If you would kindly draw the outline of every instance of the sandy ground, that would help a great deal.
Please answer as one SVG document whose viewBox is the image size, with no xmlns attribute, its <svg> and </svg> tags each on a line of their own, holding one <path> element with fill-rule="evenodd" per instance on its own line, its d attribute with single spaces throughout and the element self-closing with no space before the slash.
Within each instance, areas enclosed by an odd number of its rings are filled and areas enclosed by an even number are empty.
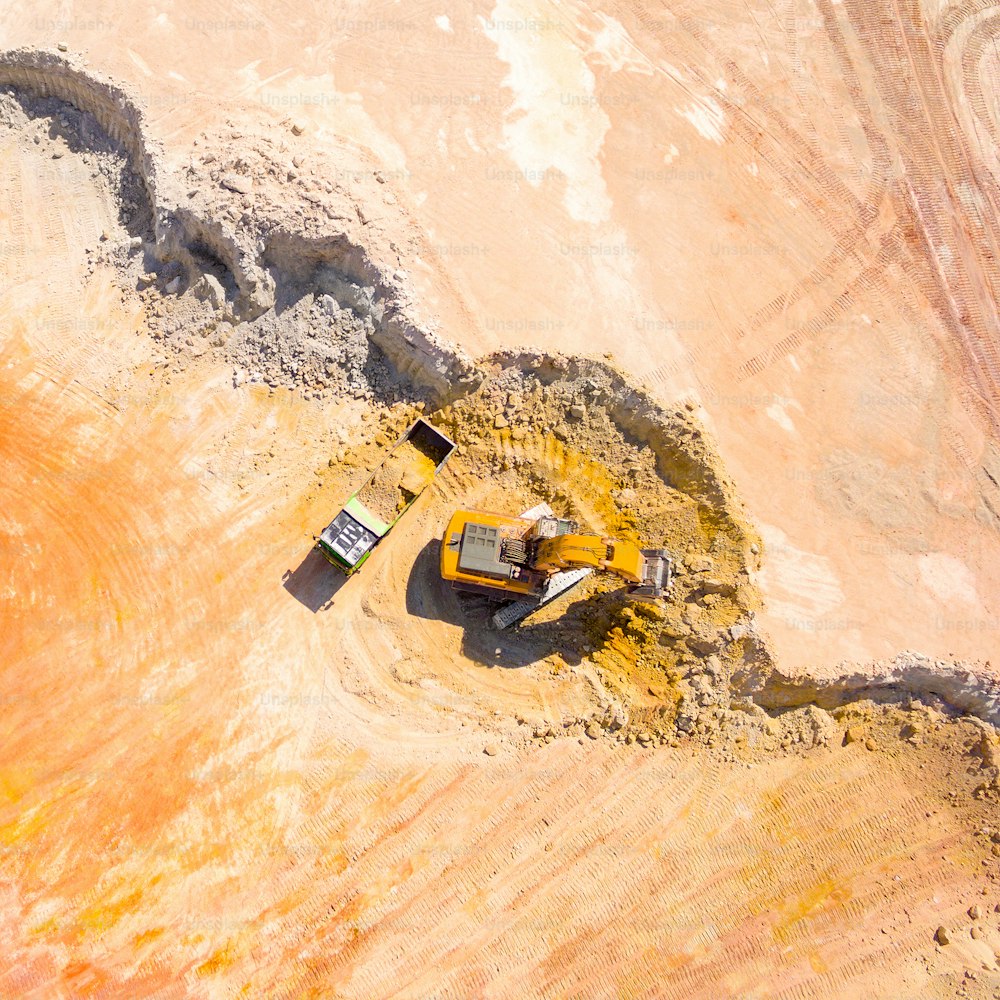
<svg viewBox="0 0 1000 1000">
<path fill-rule="evenodd" d="M 850 717 L 832 719 L 826 746 L 776 736 L 766 749 L 689 742 L 648 748 L 543 732 L 594 712 L 600 678 L 589 667 L 504 637 L 499 660 L 522 659 L 521 670 L 490 665 L 460 608 L 435 594 L 422 554 L 454 505 L 491 496 L 456 463 L 346 587 L 310 549 L 311 537 L 367 474 L 364 462 L 327 463 L 378 417 L 363 399 L 332 402 L 233 381 L 232 367 L 209 355 L 180 365 L 144 332 L 152 319 L 107 266 L 86 263 L 103 232 L 124 240 L 109 191 L 82 157 L 0 136 L 0 548 L 3 745 L 0 757 L 1 990 L 18 996 L 705 996 L 994 996 L 1000 988 L 995 799 L 974 793 L 989 762 L 977 726 L 928 714 L 858 709 L 863 739 L 841 746 Z M 142 94 L 171 166 L 182 169 L 199 134 L 228 120 L 299 121 L 303 151 L 366 145 L 435 252 L 403 263 L 443 333 L 475 354 L 506 344 L 607 353 L 664 399 L 697 401 L 765 539 L 762 619 L 781 665 L 816 669 L 907 649 L 980 660 L 996 655 L 996 462 L 987 444 L 995 415 L 995 110 L 984 96 L 997 73 L 986 13 L 847 3 L 728 10 L 511 4 L 458 15 L 410 5 L 226 12 L 192 2 L 166 13 L 106 3 L 100 13 L 0 14 L 4 45 L 65 43 Z M 916 716 L 924 736 L 902 738 Z"/>
</svg>

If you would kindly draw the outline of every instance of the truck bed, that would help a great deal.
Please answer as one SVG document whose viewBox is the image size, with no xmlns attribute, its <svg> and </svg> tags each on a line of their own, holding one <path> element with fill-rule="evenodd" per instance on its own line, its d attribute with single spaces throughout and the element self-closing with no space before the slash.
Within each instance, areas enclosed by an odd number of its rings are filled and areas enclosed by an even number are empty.
<svg viewBox="0 0 1000 1000">
<path fill-rule="evenodd" d="M 317 540 L 317 547 L 328 560 L 349 574 L 355 571 L 367 558 L 374 547 L 437 475 L 455 449 L 454 443 L 422 418 L 416 421 L 399 440 L 365 484 L 350 498 L 341 511 L 323 531 Z"/>
</svg>

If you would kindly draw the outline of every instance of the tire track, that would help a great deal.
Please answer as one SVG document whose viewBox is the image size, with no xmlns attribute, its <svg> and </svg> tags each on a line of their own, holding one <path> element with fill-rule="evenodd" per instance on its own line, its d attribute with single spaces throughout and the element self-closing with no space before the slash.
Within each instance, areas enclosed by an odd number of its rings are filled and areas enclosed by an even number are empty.
<svg viewBox="0 0 1000 1000">
<path fill-rule="evenodd" d="M 741 330 L 741 336 L 760 329 L 780 316 L 791 306 L 830 279 L 848 258 L 854 257 L 859 265 L 863 265 L 866 256 L 857 252 L 877 219 L 879 204 L 887 191 L 891 169 L 891 159 L 887 139 L 875 125 L 872 111 L 864 92 L 835 8 L 830 0 L 817 0 L 817 5 L 825 30 L 825 36 L 831 47 L 873 159 L 872 182 L 861 201 L 852 196 L 845 198 L 843 186 L 833 194 L 839 195 L 834 202 L 844 205 L 853 219 L 836 237 L 833 250 L 791 288 L 754 313 Z M 836 126 L 842 133 L 847 131 L 843 114 L 834 106 L 829 110 Z M 818 150 L 814 156 L 822 158 Z"/>
<path fill-rule="evenodd" d="M 950 111 L 936 46 L 927 33 L 919 6 L 914 0 L 894 0 L 886 16 L 857 0 L 845 0 L 845 7 L 867 47 L 880 97 L 892 116 L 897 147 L 906 167 L 906 181 L 897 203 L 912 242 L 926 260 L 935 262 L 934 282 L 924 289 L 962 358 L 966 381 L 977 388 L 980 399 L 978 408 L 994 427 L 1000 427 L 1000 352 L 990 331 L 997 329 L 997 293 L 1000 288 L 995 263 L 998 251 L 996 189 L 979 177 L 955 115 Z M 895 52 L 913 69 L 910 76 L 886 68 L 885 52 Z"/>
<path fill-rule="evenodd" d="M 742 363 L 735 371 L 735 380 L 739 383 L 758 376 L 836 324 L 853 311 L 861 295 L 878 289 L 883 282 L 886 269 L 901 258 L 903 246 L 899 233 L 891 232 L 881 238 L 878 251 L 873 261 L 823 310 L 776 343 Z"/>
<path fill-rule="evenodd" d="M 968 0 L 968 2 L 952 5 L 948 7 L 945 13 L 933 26 L 934 43 L 940 55 L 950 43 L 954 35 L 969 21 L 982 14 L 1000 9 L 1000 5 L 994 0 Z"/>
<path fill-rule="evenodd" d="M 980 66 L 984 52 L 989 45 L 996 46 L 1000 28 L 1000 16 L 993 16 L 976 25 L 969 37 L 961 54 L 963 89 L 975 116 L 981 124 L 994 144 L 994 151 L 1000 150 L 1000 125 L 988 106 L 980 74 Z M 996 100 L 995 93 L 991 95 Z"/>
<path fill-rule="evenodd" d="M 873 158 L 872 178 L 862 200 L 858 198 L 833 170 L 814 143 L 794 130 L 774 109 L 770 101 L 734 62 L 715 52 L 708 37 L 693 19 L 678 14 L 677 23 L 713 57 L 721 60 L 727 77 L 747 99 L 745 106 L 737 104 L 723 92 L 713 89 L 713 97 L 726 113 L 730 134 L 749 148 L 772 168 L 794 198 L 806 206 L 819 221 L 827 217 L 830 204 L 841 206 L 851 221 L 835 235 L 833 249 L 787 290 L 759 309 L 736 331 L 737 340 L 761 330 L 784 314 L 787 309 L 827 282 L 852 258 L 865 275 L 867 256 L 863 249 L 878 218 L 878 206 L 887 193 L 891 171 L 891 155 L 886 137 L 875 124 L 874 115 L 867 101 L 834 5 L 828 0 L 819 0 L 818 9 L 830 44 Z M 794 333 L 765 353 L 740 366 L 735 376 L 739 382 L 756 375 L 801 344 L 804 335 Z M 829 111 L 840 131 L 847 132 L 843 114 L 833 105 Z M 676 374 L 672 369 L 665 370 L 663 380 Z M 643 21 L 631 5 L 628 10 Z M 841 291 L 834 300 L 840 303 L 843 295 Z"/>
</svg>

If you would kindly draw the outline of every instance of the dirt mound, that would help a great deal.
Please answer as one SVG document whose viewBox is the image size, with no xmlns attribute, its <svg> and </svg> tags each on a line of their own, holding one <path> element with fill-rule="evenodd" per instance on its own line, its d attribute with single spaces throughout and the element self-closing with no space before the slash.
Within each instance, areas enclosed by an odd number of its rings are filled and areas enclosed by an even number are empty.
<svg viewBox="0 0 1000 1000">
<path fill-rule="evenodd" d="M 588 360 L 522 355 L 485 380 L 478 389 L 430 417 L 462 446 L 452 466 L 459 479 L 487 479 L 504 498 L 502 513 L 515 514 L 545 500 L 557 514 L 580 521 L 583 530 L 669 550 L 674 561 L 674 584 L 665 602 L 632 604 L 624 598 L 621 580 L 595 574 L 574 595 L 530 619 L 518 632 L 551 653 L 592 663 L 605 688 L 606 710 L 599 717 L 600 724 L 618 732 L 630 718 L 632 727 L 672 735 L 694 707 L 727 703 L 731 673 L 766 663 L 766 654 L 753 636 L 753 614 L 761 602 L 752 578 L 760 559 L 760 543 L 731 490 L 721 488 L 726 478 L 703 428 L 688 408 L 667 411 L 650 403 L 641 418 L 633 390 L 607 365 Z M 616 416 L 628 409 L 631 425 L 622 426 Z"/>
<path fill-rule="evenodd" d="M 355 152 L 356 162 L 335 162 L 313 154 L 307 169 L 300 170 L 287 139 L 278 140 L 268 132 L 249 134 L 234 129 L 202 136 L 208 150 L 193 159 L 181 177 L 163 168 L 161 150 L 147 135 L 142 104 L 124 87 L 57 53 L 19 50 L 0 53 L 0 84 L 16 88 L 19 97 L 51 99 L 90 116 L 126 154 L 128 170 L 136 177 L 142 217 L 152 220 L 152 232 L 146 235 L 144 267 L 158 274 L 160 290 L 170 296 L 198 285 L 205 275 L 216 279 L 222 291 L 221 313 L 249 321 L 276 307 L 281 310 L 307 290 L 330 294 L 373 324 L 372 339 L 393 365 L 438 399 L 459 390 L 474 378 L 473 365 L 460 349 L 443 341 L 420 320 L 395 249 L 396 240 L 420 241 L 376 165 Z M 241 155 L 226 159 L 234 140 L 241 143 Z M 380 225 L 368 217 L 380 205 Z M 330 178 L 351 178 L 349 187 Z M 89 137 L 81 134 L 81 144 L 89 147 Z"/>
<path fill-rule="evenodd" d="M 381 464 L 373 477 L 358 494 L 359 501 L 385 523 L 391 524 L 414 496 L 418 495 L 434 477 L 436 464 L 433 458 L 422 450 L 411 440 L 406 440 L 396 447 L 388 458 Z"/>
</svg>

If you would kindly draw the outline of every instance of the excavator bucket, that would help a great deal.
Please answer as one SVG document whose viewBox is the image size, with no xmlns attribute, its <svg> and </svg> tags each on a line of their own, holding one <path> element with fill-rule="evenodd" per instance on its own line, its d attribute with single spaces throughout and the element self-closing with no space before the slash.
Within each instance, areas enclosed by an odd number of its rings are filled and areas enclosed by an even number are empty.
<svg viewBox="0 0 1000 1000">
<path fill-rule="evenodd" d="M 641 599 L 658 599 L 670 588 L 672 580 L 672 562 L 665 549 L 643 549 L 642 583 L 630 586 L 628 591 L 629 596 Z"/>
</svg>

